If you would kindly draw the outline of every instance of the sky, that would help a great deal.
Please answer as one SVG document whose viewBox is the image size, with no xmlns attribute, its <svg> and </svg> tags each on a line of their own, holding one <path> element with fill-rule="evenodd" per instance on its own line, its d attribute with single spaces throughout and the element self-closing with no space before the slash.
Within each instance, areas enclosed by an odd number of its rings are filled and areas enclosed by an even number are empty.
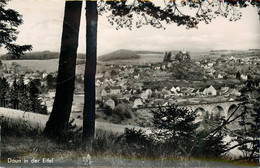
<svg viewBox="0 0 260 168">
<path fill-rule="evenodd" d="M 256 8 L 249 7 L 242 10 L 242 19 L 235 22 L 231 22 L 227 19 L 222 17 L 215 19 L 209 24 L 200 23 L 198 29 L 191 29 L 187 30 L 184 26 L 177 26 L 176 24 L 166 25 L 166 29 L 159 29 L 148 26 L 144 26 L 140 28 L 131 30 L 125 28 L 123 29 L 116 30 L 116 27 L 111 26 L 104 15 L 99 17 L 98 30 L 98 55 L 100 55 L 120 49 L 161 51 L 178 50 L 203 51 L 217 49 L 224 49 L 245 50 L 255 48 L 260 48 L 260 21 Z M 65 2 L 64 0 L 11 0 L 6 7 L 14 9 L 23 15 L 24 24 L 18 28 L 19 33 L 17 43 L 22 44 L 31 44 L 33 47 L 33 51 L 59 51 L 61 42 L 62 25 Z M 85 12 L 82 10 L 82 16 L 80 32 L 78 53 L 85 53 Z M 6 49 L 0 48 L 0 54 L 6 53 Z M 154 2 L 160 6 L 162 1 L 158 0 Z"/>
</svg>

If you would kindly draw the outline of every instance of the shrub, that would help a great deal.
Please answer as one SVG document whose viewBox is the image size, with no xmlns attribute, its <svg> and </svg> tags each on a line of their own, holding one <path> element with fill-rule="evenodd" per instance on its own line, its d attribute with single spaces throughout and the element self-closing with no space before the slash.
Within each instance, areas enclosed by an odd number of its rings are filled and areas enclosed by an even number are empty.
<svg viewBox="0 0 260 168">
<path fill-rule="evenodd" d="M 113 115 L 112 114 L 112 110 L 113 112 L 112 108 L 106 105 L 104 105 L 104 113 L 109 116 Z"/>
<path fill-rule="evenodd" d="M 148 136 L 143 130 L 139 129 L 140 130 L 130 129 L 126 128 L 124 133 L 122 137 L 121 138 L 121 142 L 123 153 L 123 154 L 127 155 L 138 156 L 156 156 L 154 151 L 152 150 L 156 148 L 155 147 L 153 139 Z M 156 153 L 157 155 L 157 152 Z"/>
</svg>

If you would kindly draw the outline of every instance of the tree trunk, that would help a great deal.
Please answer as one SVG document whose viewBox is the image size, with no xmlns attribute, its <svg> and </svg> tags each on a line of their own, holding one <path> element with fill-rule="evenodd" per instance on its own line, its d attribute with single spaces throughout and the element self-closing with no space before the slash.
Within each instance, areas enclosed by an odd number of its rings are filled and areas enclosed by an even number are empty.
<svg viewBox="0 0 260 168">
<path fill-rule="evenodd" d="M 52 137 L 59 137 L 68 123 L 71 111 L 72 104 L 73 100 L 75 77 L 75 73 L 77 53 L 78 43 L 79 30 L 81 14 L 82 5 L 82 1 L 66 1 L 65 8 L 65 12 L 63 24 L 63 28 L 60 55 L 58 73 L 55 98 L 52 111 L 49 119 L 46 124 L 46 127 L 44 131 L 45 134 Z"/>
<path fill-rule="evenodd" d="M 83 140 L 89 141 L 90 140 L 94 137 L 95 129 L 95 76 L 96 72 L 97 50 L 97 30 L 98 18 L 97 5 L 97 1 L 90 1 L 86 0 L 86 21 L 87 25 L 86 27 L 87 31 L 86 36 L 86 62 L 85 66 L 84 83 L 84 89 L 85 93 L 84 98 L 83 121 Z"/>
</svg>

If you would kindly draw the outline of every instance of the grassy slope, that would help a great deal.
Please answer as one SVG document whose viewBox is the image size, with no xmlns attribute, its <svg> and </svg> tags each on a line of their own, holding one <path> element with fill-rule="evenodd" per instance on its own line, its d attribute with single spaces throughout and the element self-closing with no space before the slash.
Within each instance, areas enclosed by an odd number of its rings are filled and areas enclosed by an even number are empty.
<svg viewBox="0 0 260 168">
<path fill-rule="evenodd" d="M 228 160 L 206 160 L 187 158 L 177 158 L 170 156 L 163 156 L 156 158 L 149 158 L 141 157 L 133 153 L 126 155 L 120 152 L 120 148 L 125 147 L 124 145 L 120 144 L 117 140 L 118 135 L 112 134 L 103 130 L 97 130 L 96 138 L 93 144 L 92 143 L 94 150 L 91 150 L 81 143 L 81 139 L 79 138 L 72 141 L 62 141 L 56 142 L 46 138 L 39 132 L 39 127 L 43 127 L 44 125 L 34 123 L 45 123 L 48 116 L 38 114 L 26 113 L 16 110 L 1 108 L 0 109 L 1 116 L 6 118 L 1 117 L 2 133 L 2 142 L 1 151 L 2 155 L 1 160 L 4 166 L 9 166 L 6 163 L 9 157 L 20 159 L 27 158 L 54 158 L 54 162 L 57 164 L 61 163 L 79 165 L 84 164 L 84 159 L 89 153 L 92 157 L 92 163 L 96 166 L 115 166 L 119 167 L 126 166 L 142 167 L 144 166 L 157 167 L 164 166 L 199 167 L 197 166 L 210 167 L 214 166 L 223 167 L 239 167 L 236 162 Z M 112 126 L 110 125 L 106 125 L 105 128 Z M 26 127 L 29 123 L 30 127 Z M 11 122 L 15 120 L 17 122 Z M 45 166 L 40 164 L 39 166 Z M 243 167 L 247 167 L 244 164 Z"/>
</svg>

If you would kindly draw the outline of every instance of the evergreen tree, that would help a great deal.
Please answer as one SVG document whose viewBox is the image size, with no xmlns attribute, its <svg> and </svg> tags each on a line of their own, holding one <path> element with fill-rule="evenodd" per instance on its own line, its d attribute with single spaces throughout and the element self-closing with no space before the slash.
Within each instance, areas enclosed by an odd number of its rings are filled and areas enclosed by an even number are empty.
<svg viewBox="0 0 260 168">
<path fill-rule="evenodd" d="M 32 46 L 30 45 L 23 45 L 21 46 L 13 42 L 16 41 L 18 32 L 17 29 L 23 22 L 22 17 L 23 16 L 16 11 L 12 9 L 6 9 L 6 5 L 8 1 L 9 0 L 0 0 L 0 45 L 0 49 L 3 45 L 8 51 L 8 55 L 12 58 L 10 59 L 18 59 L 23 55 L 25 51 L 32 50 Z"/>
<path fill-rule="evenodd" d="M 19 109 L 25 111 L 29 111 L 29 92 L 27 87 L 24 83 L 24 80 L 22 76 L 18 82 L 18 97 L 19 105 Z"/>
<path fill-rule="evenodd" d="M 40 93 L 39 86 L 36 84 L 38 83 L 37 80 L 33 80 L 29 82 L 29 110 L 33 112 L 40 113 L 41 111 L 41 102 L 39 98 Z"/>
<path fill-rule="evenodd" d="M 259 154 L 259 130 L 260 126 L 259 122 L 260 116 L 260 88 L 258 82 L 252 79 L 248 80 L 246 85 L 241 91 L 242 95 L 238 98 L 239 101 L 243 101 L 242 106 L 242 112 L 240 113 L 244 114 L 239 118 L 239 125 L 241 126 L 231 132 L 235 135 L 235 140 L 238 144 L 233 147 L 238 147 L 238 149 L 242 151 L 243 154 L 242 159 L 248 160 L 249 161 L 258 162 Z"/>
<path fill-rule="evenodd" d="M 18 93 L 18 89 L 17 80 L 15 79 L 11 88 L 10 93 L 11 105 L 10 107 L 14 109 L 18 109 L 19 108 Z"/>
<path fill-rule="evenodd" d="M 196 143 L 196 130 L 199 126 L 199 124 L 195 123 L 196 113 L 195 111 L 191 111 L 183 108 L 182 109 L 173 104 L 169 104 L 168 106 L 164 107 L 159 107 L 157 111 L 152 111 L 153 115 L 153 125 L 155 129 L 154 132 L 158 139 L 161 139 L 167 143 L 171 144 L 169 145 L 168 146 L 168 150 L 172 151 L 174 155 L 189 155 L 193 152 L 194 146 Z"/>
<path fill-rule="evenodd" d="M 5 77 L 1 78 L 0 79 L 0 106 L 2 107 L 6 107 L 7 103 L 6 105 L 6 101 L 8 94 L 7 96 L 10 87 L 8 82 L 7 81 Z"/>
<path fill-rule="evenodd" d="M 236 79 L 240 79 L 239 80 L 241 79 L 241 74 L 239 70 L 236 74 Z"/>
<path fill-rule="evenodd" d="M 52 89 L 55 88 L 56 84 L 56 80 L 53 76 L 52 74 L 48 74 L 47 77 L 47 85 L 48 89 Z"/>
<path fill-rule="evenodd" d="M 228 147 L 229 144 L 223 141 L 228 132 L 224 129 L 220 129 L 217 133 L 213 133 L 213 130 L 217 129 L 222 123 L 223 119 L 218 115 L 209 114 L 208 110 L 203 116 L 203 119 L 200 124 L 200 129 L 198 130 L 197 139 L 197 143 L 196 148 L 194 151 L 193 155 L 203 157 L 207 157 L 207 158 L 211 157 L 215 158 L 218 157 L 225 152 Z"/>
</svg>

